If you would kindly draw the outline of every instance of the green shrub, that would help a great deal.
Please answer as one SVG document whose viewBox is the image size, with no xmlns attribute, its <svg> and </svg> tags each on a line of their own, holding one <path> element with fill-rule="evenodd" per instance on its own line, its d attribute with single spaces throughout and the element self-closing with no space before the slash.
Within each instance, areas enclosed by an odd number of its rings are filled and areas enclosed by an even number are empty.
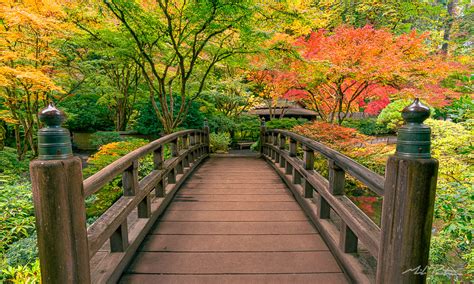
<svg viewBox="0 0 474 284">
<path fill-rule="evenodd" d="M 30 236 L 26 238 L 21 239 L 14 243 L 10 245 L 8 249 L 5 254 L 6 262 L 9 266 L 17 267 L 15 266 L 23 266 L 32 263 L 36 260 L 38 256 L 37 239 L 36 232 Z"/>
<path fill-rule="evenodd" d="M 209 140 L 210 138 L 210 146 L 211 152 L 227 152 L 230 144 L 231 142 L 230 134 L 221 132 L 222 133 L 210 133 Z"/>
<path fill-rule="evenodd" d="M 41 283 L 40 266 L 39 261 L 37 258 L 36 261 L 30 264 L 17 266 L 16 267 L 10 266 L 6 266 L 2 268 L 0 275 L 0 284 L 4 280 L 8 281 L 5 283 L 19 283 L 26 284 Z"/>
<path fill-rule="evenodd" d="M 462 122 L 466 121 L 470 119 L 474 119 L 474 101 L 471 97 L 471 95 L 466 95 L 454 101 L 449 105 L 442 108 L 436 108 L 434 112 L 434 117 L 437 118 L 450 119 L 454 122 Z"/>
<path fill-rule="evenodd" d="M 443 259 L 443 253 L 437 243 L 432 243 L 432 255 L 437 257 L 433 260 L 440 264 L 461 262 L 464 263 L 466 275 L 474 272 L 474 260 L 472 250 L 472 239 L 474 232 L 473 226 L 474 218 L 474 165 L 473 160 L 474 148 L 472 144 L 474 140 L 474 133 L 468 130 L 461 125 L 451 122 L 428 119 L 425 123 L 431 127 L 432 135 L 432 154 L 434 158 L 438 159 L 440 165 L 438 175 L 438 184 L 437 195 L 435 203 L 435 217 L 438 221 L 435 223 L 437 228 L 436 238 L 446 238 L 454 241 L 452 247 L 454 248 L 450 254 L 445 254 Z"/>
<path fill-rule="evenodd" d="M 88 161 L 89 166 L 84 169 L 84 176 L 88 177 L 99 171 L 101 169 L 123 156 L 138 148 L 148 144 L 148 141 L 141 139 L 129 139 L 131 140 L 110 143 L 102 146 L 99 151 L 89 158 Z M 122 196 L 121 181 L 121 177 L 119 176 L 103 187 L 100 191 L 86 199 L 86 210 L 88 219 L 99 216 L 109 208 L 116 200 Z M 142 177 L 151 171 L 152 165 L 152 160 L 151 156 L 148 156 L 142 160 L 139 169 L 139 175 Z"/>
<path fill-rule="evenodd" d="M 407 106 L 410 105 L 411 101 L 404 99 L 400 99 L 402 100 L 397 100 L 387 105 L 381 112 L 377 118 L 377 124 L 381 125 L 391 132 L 395 132 L 397 129 L 403 125 L 403 120 L 401 115 L 401 111 Z"/>
<path fill-rule="evenodd" d="M 28 237 L 32 234 L 35 228 L 34 224 L 35 220 L 34 215 L 34 209 L 32 200 L 31 185 L 25 182 L 14 184 L 4 184 L 2 189 L 0 192 L 0 255 L 5 252 L 9 245 L 23 238 Z"/>
<path fill-rule="evenodd" d="M 7 183 L 11 184 L 13 183 L 17 183 L 19 178 L 27 178 L 29 171 L 29 159 L 25 159 L 21 161 L 17 161 L 17 154 L 15 149 L 7 147 L 3 147 L 5 148 L 0 152 L 0 185 L 3 183 Z M 29 158 L 32 155 L 28 155 Z"/>
<path fill-rule="evenodd" d="M 59 103 L 58 107 L 66 113 L 67 118 L 65 126 L 72 131 L 85 132 L 92 132 L 100 130 L 111 130 L 115 128 L 112 114 L 106 106 L 97 103 L 101 96 L 96 94 L 79 94 L 68 97 Z"/>
<path fill-rule="evenodd" d="M 213 115 L 208 118 L 208 122 L 209 126 L 211 132 L 229 132 L 236 129 L 237 128 L 237 124 L 235 119 L 224 115 L 219 113 L 220 114 Z"/>
<path fill-rule="evenodd" d="M 163 128 L 162 124 L 158 119 L 155 112 L 153 107 L 149 99 L 147 102 L 142 104 L 139 108 L 139 113 L 135 120 L 130 121 L 130 127 L 137 131 L 141 134 L 150 135 L 157 135 L 163 133 Z M 203 114 L 199 110 L 200 105 L 196 102 L 191 102 L 189 110 L 183 122 L 179 127 L 183 129 L 200 129 L 203 127 L 203 123 L 204 119 Z M 174 106 L 174 114 L 177 114 L 181 105 L 181 98 L 175 97 Z M 159 100 L 157 99 L 158 108 L 160 107 Z"/>
<path fill-rule="evenodd" d="M 236 121 L 236 125 L 234 129 L 235 137 L 233 138 L 237 141 L 246 141 L 250 140 L 257 141 L 259 136 L 260 130 L 260 126 L 261 122 L 258 116 L 252 115 L 241 115 Z"/>
<path fill-rule="evenodd" d="M 124 139 L 122 138 L 118 132 L 95 132 L 91 137 L 91 143 L 94 147 L 99 148 L 99 147 L 110 143 L 115 142 L 123 141 Z"/>
<path fill-rule="evenodd" d="M 348 119 L 344 120 L 342 124 L 343 126 L 352 128 L 356 129 L 361 133 L 367 135 L 373 135 L 371 136 L 378 135 L 387 134 L 391 132 L 383 125 L 377 123 L 377 119 L 375 118 L 367 118 L 365 119 Z"/>
<path fill-rule="evenodd" d="M 307 119 L 301 118 L 296 119 L 294 118 L 281 118 L 279 119 L 273 119 L 267 122 L 266 123 L 266 127 L 269 129 L 290 129 L 298 125 L 301 125 L 307 123 L 308 121 Z"/>
</svg>

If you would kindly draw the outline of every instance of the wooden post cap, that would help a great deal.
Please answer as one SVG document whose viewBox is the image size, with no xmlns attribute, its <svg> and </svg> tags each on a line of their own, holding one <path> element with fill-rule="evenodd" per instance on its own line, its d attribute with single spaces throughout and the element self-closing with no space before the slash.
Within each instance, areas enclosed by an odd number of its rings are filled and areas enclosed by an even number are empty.
<svg viewBox="0 0 474 284">
<path fill-rule="evenodd" d="M 72 151 L 72 147 L 69 132 L 67 129 L 60 127 L 66 118 L 65 114 L 51 103 L 39 112 L 39 119 L 46 126 L 38 131 L 38 144 L 39 160 L 61 160 L 70 158 L 73 156 Z"/>
<path fill-rule="evenodd" d="M 430 109 L 426 106 L 422 104 L 417 97 L 412 104 L 404 108 L 402 112 L 402 116 L 405 122 L 405 125 L 399 129 L 397 139 L 396 156 L 409 159 L 427 159 L 431 158 L 430 149 L 430 138 L 431 132 L 429 126 L 422 124 L 430 116 Z"/>
</svg>

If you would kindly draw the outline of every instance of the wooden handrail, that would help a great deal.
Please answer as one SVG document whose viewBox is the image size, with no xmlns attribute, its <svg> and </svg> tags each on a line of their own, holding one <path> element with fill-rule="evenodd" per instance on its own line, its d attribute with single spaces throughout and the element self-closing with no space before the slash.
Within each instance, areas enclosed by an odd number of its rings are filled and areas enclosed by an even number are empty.
<svg viewBox="0 0 474 284">
<path fill-rule="evenodd" d="M 133 151 L 113 162 L 83 181 L 80 159 L 65 154 L 63 160 L 40 160 L 32 162 L 32 179 L 35 201 L 42 273 L 43 283 L 116 283 L 148 232 L 169 203 L 183 182 L 209 154 L 209 128 L 205 125 L 204 130 L 185 130 L 167 135 Z M 106 184 L 121 176 L 123 195 L 86 229 L 85 198 L 99 192 Z M 153 170 L 140 180 L 138 173 L 140 166 L 139 160 L 150 154 L 153 154 Z M 163 148 L 170 144 L 171 157 L 165 160 Z"/>
<path fill-rule="evenodd" d="M 91 263 L 103 263 L 95 267 L 91 267 L 91 279 L 93 283 L 112 282 L 116 281 L 131 258 L 148 231 L 170 201 L 179 187 L 186 178 L 209 153 L 207 138 L 208 132 L 204 130 L 186 130 L 167 135 L 131 152 L 112 163 L 84 181 L 85 196 L 88 196 L 97 192 L 105 185 L 121 174 L 124 193 L 118 200 L 87 229 L 89 256 Z M 149 154 L 153 154 L 154 169 L 147 175 L 138 181 L 138 160 Z M 171 157 L 164 161 L 163 152 L 165 144 L 171 144 Z M 103 248 L 108 240 L 110 249 L 104 251 Z M 137 218 L 130 217 L 136 210 Z M 153 190 L 155 191 L 154 198 L 150 198 Z M 135 188 L 133 190 L 127 189 L 127 195 L 125 187 Z"/>
<path fill-rule="evenodd" d="M 429 109 L 416 101 L 404 110 L 402 115 L 408 123 L 399 130 L 397 150 L 387 161 L 385 178 L 379 175 L 344 155 L 318 142 L 286 130 L 267 130 L 263 121 L 260 130 L 260 151 L 262 155 L 283 179 L 290 189 L 298 202 L 317 228 L 351 280 L 356 283 L 425 283 L 427 274 L 412 272 L 418 269 L 426 270 L 428 263 L 429 248 L 438 162 L 430 157 L 430 129 L 421 122 L 429 116 Z M 383 198 L 382 218 L 380 227 L 376 224 L 345 195 L 346 173 L 363 183 L 373 192 Z M 322 154 L 328 161 L 328 179 L 314 170 L 314 152 Z M 369 253 L 375 261 L 360 260 L 361 247 Z M 300 150 L 304 152 L 302 158 Z"/>
<path fill-rule="evenodd" d="M 192 134 L 204 134 L 204 130 L 185 130 L 177 132 L 165 136 L 153 141 L 150 143 L 131 152 L 108 165 L 96 173 L 85 180 L 84 181 L 84 189 L 86 197 L 92 195 L 109 182 L 122 173 L 131 165 L 133 161 L 136 161 L 166 144 L 176 140 L 180 137 Z"/>
<path fill-rule="evenodd" d="M 260 131 L 264 136 L 261 140 L 263 157 L 270 163 L 287 184 L 300 204 L 317 227 L 329 246 L 332 252 L 336 255 L 351 278 L 357 282 L 372 282 L 363 272 L 364 268 L 359 263 L 355 256 L 349 254 L 356 252 L 359 242 L 363 243 L 365 248 L 376 260 L 380 251 L 381 229 L 344 194 L 345 173 L 348 173 L 361 182 L 378 195 L 384 195 L 384 178 L 344 155 L 316 141 L 289 131 L 276 129 L 270 130 L 264 129 Z M 328 160 L 329 180 L 314 170 L 314 152 L 322 154 Z M 338 227 L 331 220 L 331 209 L 335 212 L 340 219 Z M 298 154 L 298 148 L 304 152 L 302 160 Z"/>
<path fill-rule="evenodd" d="M 281 135 L 284 137 L 288 137 L 297 141 L 306 147 L 320 153 L 330 160 L 334 161 L 338 166 L 355 178 L 360 181 L 376 194 L 383 197 L 384 191 L 384 185 L 385 179 L 381 176 L 346 156 L 328 147 L 323 144 L 308 138 L 289 131 L 284 130 L 275 129 L 266 131 L 269 134 L 273 133 Z"/>
</svg>

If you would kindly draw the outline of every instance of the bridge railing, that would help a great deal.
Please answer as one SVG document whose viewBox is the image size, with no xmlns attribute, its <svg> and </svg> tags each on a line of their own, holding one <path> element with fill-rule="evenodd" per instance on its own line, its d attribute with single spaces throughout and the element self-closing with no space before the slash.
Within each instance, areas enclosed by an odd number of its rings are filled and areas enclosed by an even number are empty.
<svg viewBox="0 0 474 284">
<path fill-rule="evenodd" d="M 203 130 L 186 130 L 167 135 L 127 154 L 83 181 L 80 159 L 72 156 L 68 130 L 59 127 L 65 116 L 52 105 L 39 114 L 46 126 L 39 134 L 39 158 L 30 164 L 38 237 L 38 242 L 42 279 L 42 283 L 115 283 L 118 279 L 150 229 L 172 199 L 177 190 L 184 181 L 209 153 L 209 130 L 206 124 Z M 92 224 L 87 229 L 86 224 L 85 198 L 97 193 L 107 184 L 120 176 L 123 195 Z M 153 170 L 141 179 L 139 178 L 140 160 L 149 155 L 153 156 Z M 168 146 L 171 150 L 170 158 L 165 159 L 164 150 Z"/>
<path fill-rule="evenodd" d="M 332 251 L 347 268 L 353 270 L 354 279 L 365 278 L 358 275 L 363 267 L 354 267 L 355 257 L 346 253 L 357 253 L 359 240 L 375 259 L 378 254 L 380 245 L 381 231 L 379 227 L 345 195 L 346 172 L 354 177 L 379 196 L 383 196 L 383 190 L 384 178 L 342 154 L 337 152 L 322 144 L 294 133 L 283 130 L 267 130 L 265 134 L 263 152 L 264 156 L 274 167 L 293 191 L 300 204 L 304 206 L 313 222 L 317 225 Z M 314 169 L 315 152 L 322 154 L 328 160 L 328 167 L 329 179 L 324 177 Z M 339 230 L 330 219 L 332 209 L 340 219 L 340 225 Z M 297 152 L 303 151 L 303 159 L 298 158 Z"/>
<path fill-rule="evenodd" d="M 437 169 L 437 161 L 430 158 L 429 149 L 430 132 L 428 127 L 420 123 L 429 116 L 429 111 L 416 102 L 412 105 L 406 108 L 403 115 L 408 123 L 399 132 L 396 155 L 389 158 L 386 169 L 386 177 L 381 176 L 346 156 L 316 141 L 285 130 L 267 130 L 263 122 L 261 129 L 261 153 L 288 185 L 297 200 L 315 225 L 333 253 L 337 257 L 346 273 L 357 283 L 399 283 L 424 281 L 426 275 L 409 272 L 418 267 L 425 268 L 428 262 L 429 247 Z M 381 228 L 376 224 L 345 195 L 346 173 L 362 183 L 375 194 L 383 198 L 383 211 Z M 315 152 L 325 157 L 328 165 L 328 179 L 314 170 Z M 367 257 L 360 258 L 366 250 L 377 264 L 371 264 Z M 301 159 L 298 154 L 304 152 Z"/>
<path fill-rule="evenodd" d="M 87 234 L 90 260 L 94 261 L 94 257 L 111 268 L 104 270 L 102 266 L 91 267 L 91 277 L 92 283 L 98 283 L 117 280 L 126 265 L 158 217 L 163 211 L 183 181 L 208 154 L 207 133 L 202 130 L 185 130 L 165 136 L 127 154 L 104 168 L 84 181 L 85 198 L 97 192 L 106 184 L 121 175 L 122 179 L 123 196 L 119 199 L 87 229 Z M 139 181 L 138 173 L 140 165 L 139 160 L 149 154 L 153 154 L 154 169 Z M 164 151 L 165 145 L 169 145 L 171 152 L 171 157 L 165 161 Z M 107 250 L 103 250 L 105 242 L 109 242 Z M 130 216 L 136 212 L 136 219 Z M 117 253 L 122 253 L 122 257 L 117 257 Z"/>
</svg>

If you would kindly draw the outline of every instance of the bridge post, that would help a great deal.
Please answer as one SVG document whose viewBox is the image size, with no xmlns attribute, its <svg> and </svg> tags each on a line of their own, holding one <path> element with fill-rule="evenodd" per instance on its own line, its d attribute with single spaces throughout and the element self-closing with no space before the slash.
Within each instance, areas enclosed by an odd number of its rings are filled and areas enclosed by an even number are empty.
<svg viewBox="0 0 474 284">
<path fill-rule="evenodd" d="M 280 135 L 279 149 L 281 150 L 284 150 L 286 146 L 286 139 L 285 135 L 281 134 Z M 279 161 L 279 166 L 283 168 L 285 165 L 285 160 L 283 155 L 281 155 Z"/>
<path fill-rule="evenodd" d="M 402 111 L 402 115 L 406 123 L 398 132 L 397 149 L 395 155 L 389 157 L 386 168 L 386 176 L 381 228 L 382 232 L 378 261 L 376 283 L 425 283 L 429 252 L 437 177 L 438 161 L 432 158 L 430 154 L 430 128 L 422 123 L 429 117 L 430 110 L 416 99 L 413 103 Z"/>
<path fill-rule="evenodd" d="M 314 170 L 314 151 L 306 146 L 303 146 L 304 154 L 304 166 L 305 170 L 311 171 Z M 314 190 L 311 184 L 305 179 L 304 182 L 304 197 L 307 198 L 313 198 L 313 192 Z"/>
<path fill-rule="evenodd" d="M 209 127 L 207 117 L 204 121 L 204 125 L 203 128 L 204 134 L 203 141 L 201 141 L 205 144 L 205 148 L 204 150 L 205 154 L 209 154 L 210 152 L 210 140 L 209 136 L 210 132 L 210 128 Z"/>
<path fill-rule="evenodd" d="M 260 135 L 259 139 L 260 139 L 259 151 L 262 155 L 265 154 L 265 149 L 264 145 L 266 142 L 266 127 L 265 120 L 263 117 L 261 120 L 260 131 Z"/>
<path fill-rule="evenodd" d="M 36 219 L 36 223 L 42 283 L 90 283 L 90 273 L 86 223 L 86 216 L 81 164 L 81 159 L 73 157 L 69 133 L 68 129 L 60 128 L 65 119 L 64 113 L 51 104 L 39 112 L 39 117 L 46 127 L 39 130 L 38 137 L 38 144 L 39 158 L 30 163 L 30 171 Z"/>
<path fill-rule="evenodd" d="M 192 132 L 189 137 L 189 144 L 192 148 L 196 143 L 195 142 L 196 135 L 195 132 Z M 189 159 L 187 160 L 191 163 L 194 163 L 195 159 L 195 150 L 189 154 Z"/>
</svg>

